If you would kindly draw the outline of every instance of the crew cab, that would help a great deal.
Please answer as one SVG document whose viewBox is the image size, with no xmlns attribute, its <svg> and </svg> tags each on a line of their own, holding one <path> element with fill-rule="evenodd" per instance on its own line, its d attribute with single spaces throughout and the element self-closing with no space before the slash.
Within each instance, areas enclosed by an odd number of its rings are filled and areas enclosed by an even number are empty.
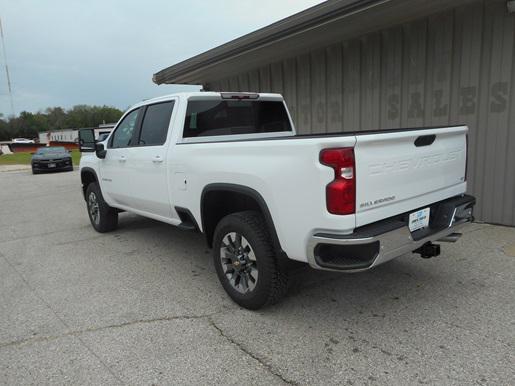
<svg viewBox="0 0 515 386">
<path fill-rule="evenodd" d="M 287 290 L 291 261 L 307 263 L 313 268 L 345 272 L 365 271 L 411 251 L 429 258 L 440 254 L 440 245 L 434 241 L 456 241 L 460 235 L 457 230 L 473 219 L 474 198 L 466 194 L 467 136 L 468 127 L 464 126 L 368 131 L 312 135 L 298 135 L 283 99 L 279 94 L 197 92 L 172 95 L 137 103 L 124 114 L 107 140 L 102 143 L 95 141 L 93 130 L 85 129 L 79 132 L 81 152 L 80 172 L 83 192 L 92 226 L 99 232 L 113 231 L 117 226 L 119 212 L 128 211 L 189 230 L 203 232 L 212 251 L 217 274 L 224 289 L 236 303 L 251 310 L 279 300 Z"/>
</svg>

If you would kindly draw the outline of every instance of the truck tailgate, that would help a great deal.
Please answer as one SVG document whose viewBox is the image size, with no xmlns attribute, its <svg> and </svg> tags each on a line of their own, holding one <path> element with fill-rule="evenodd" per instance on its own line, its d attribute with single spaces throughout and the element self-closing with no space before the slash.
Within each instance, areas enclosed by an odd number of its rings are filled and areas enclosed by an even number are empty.
<svg viewBox="0 0 515 386">
<path fill-rule="evenodd" d="M 402 213 L 421 208 L 427 205 L 465 192 L 466 186 L 467 126 L 427 129 L 415 129 L 356 135 L 355 155 L 356 165 L 356 226 L 360 226 Z"/>
</svg>

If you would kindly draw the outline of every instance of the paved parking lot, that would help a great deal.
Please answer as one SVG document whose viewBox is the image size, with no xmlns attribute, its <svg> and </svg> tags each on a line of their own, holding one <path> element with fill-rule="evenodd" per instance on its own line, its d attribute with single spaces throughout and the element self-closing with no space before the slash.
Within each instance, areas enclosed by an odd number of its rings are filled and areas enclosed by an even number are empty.
<svg viewBox="0 0 515 386">
<path fill-rule="evenodd" d="M 304 270 L 297 274 L 297 284 L 282 303 L 255 313 L 239 308 L 228 299 L 219 284 L 202 235 L 183 232 L 172 227 L 129 214 L 121 214 L 119 230 L 110 234 L 95 234 L 89 223 L 81 195 L 78 172 L 31 176 L 27 171 L 0 172 L 0 384 L 223 384 L 411 384 L 420 383 L 513 385 L 515 368 L 515 229 L 473 223 L 459 243 L 443 246 L 443 256 L 426 261 L 409 254 L 367 273 L 346 275 Z"/>
</svg>

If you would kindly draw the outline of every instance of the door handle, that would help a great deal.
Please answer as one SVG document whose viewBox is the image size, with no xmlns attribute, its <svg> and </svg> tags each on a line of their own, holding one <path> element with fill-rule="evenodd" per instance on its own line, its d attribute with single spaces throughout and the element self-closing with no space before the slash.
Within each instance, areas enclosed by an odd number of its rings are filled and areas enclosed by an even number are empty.
<svg viewBox="0 0 515 386">
<path fill-rule="evenodd" d="M 433 135 L 427 135 L 419 136 L 414 142 L 414 143 L 416 147 L 427 146 L 431 145 L 435 140 L 436 139 L 436 135 L 432 134 Z"/>
<path fill-rule="evenodd" d="M 161 156 L 155 156 L 154 158 L 153 156 L 152 162 L 157 163 L 161 163 L 163 162 L 163 158 L 162 160 Z"/>
<path fill-rule="evenodd" d="M 124 156 L 120 156 L 118 160 L 120 161 L 118 162 L 126 162 L 126 157 Z"/>
</svg>

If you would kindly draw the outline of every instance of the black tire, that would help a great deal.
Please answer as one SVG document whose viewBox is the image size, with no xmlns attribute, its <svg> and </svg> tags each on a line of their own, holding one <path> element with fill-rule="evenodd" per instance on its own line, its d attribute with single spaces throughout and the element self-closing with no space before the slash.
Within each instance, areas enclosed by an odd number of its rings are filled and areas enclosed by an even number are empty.
<svg viewBox="0 0 515 386">
<path fill-rule="evenodd" d="M 36 171 L 33 167 L 32 169 L 32 173 L 33 175 L 38 174 L 39 174 L 39 171 Z"/>
<path fill-rule="evenodd" d="M 273 247 L 268 229 L 261 214 L 254 211 L 246 211 L 232 214 L 225 217 L 221 220 L 215 229 L 213 243 L 213 259 L 219 280 L 231 299 L 244 308 L 255 310 L 267 305 L 276 303 L 286 294 L 288 287 L 288 273 L 284 264 L 280 264 Z M 226 247 L 231 234 L 240 235 L 240 246 L 246 242 L 252 254 L 253 259 L 247 259 L 246 263 L 238 262 L 245 260 L 244 257 L 239 258 Z M 242 293 L 242 289 L 234 285 L 238 278 L 234 279 L 235 272 L 240 275 L 240 283 L 247 283 L 247 292 Z M 257 267 L 257 273 L 252 274 L 257 277 L 253 283 L 251 276 L 253 271 L 252 266 Z M 239 272 L 235 271 L 235 264 L 239 265 Z M 231 243 L 232 249 L 238 242 Z M 246 275 L 246 279 L 242 280 L 242 275 Z M 254 286 L 250 291 L 249 284 Z M 242 272 L 246 267 L 247 271 Z M 242 252 L 238 256 L 243 256 Z"/>
<path fill-rule="evenodd" d="M 89 219 L 92 225 L 96 231 L 103 233 L 111 231 L 117 228 L 118 222 L 118 214 L 117 210 L 109 206 L 104 200 L 98 183 L 94 182 L 89 184 L 86 190 L 86 201 Z"/>
</svg>

